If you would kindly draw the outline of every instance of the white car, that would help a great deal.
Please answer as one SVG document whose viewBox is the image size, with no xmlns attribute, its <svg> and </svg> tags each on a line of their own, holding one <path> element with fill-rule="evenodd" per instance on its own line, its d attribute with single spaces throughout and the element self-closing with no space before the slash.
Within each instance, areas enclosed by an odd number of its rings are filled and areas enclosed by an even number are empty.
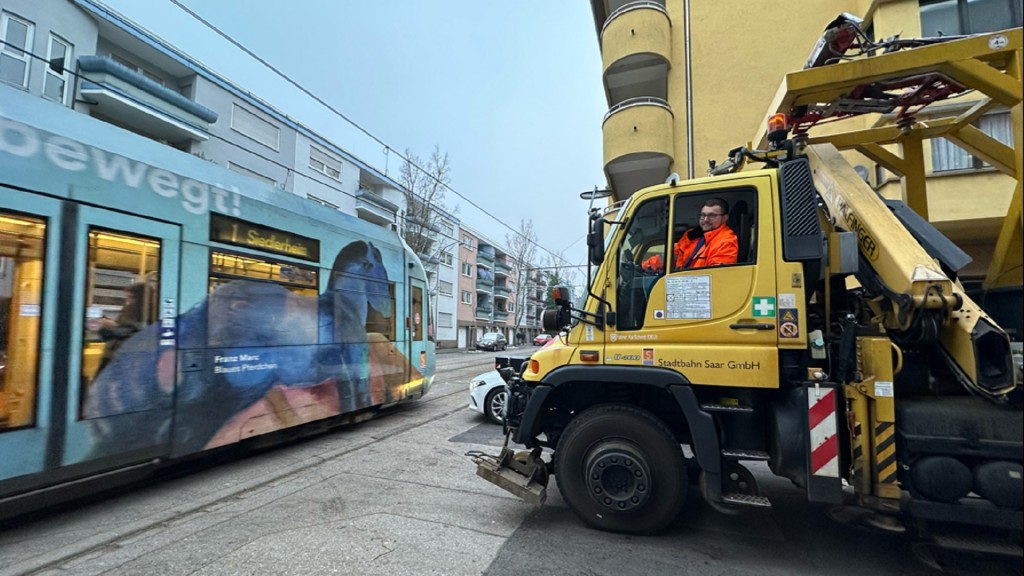
<svg viewBox="0 0 1024 576">
<path fill-rule="evenodd" d="M 503 424 L 507 395 L 506 385 L 497 370 L 491 370 L 473 378 L 469 384 L 470 400 L 469 407 L 484 415 L 493 423 Z"/>
</svg>

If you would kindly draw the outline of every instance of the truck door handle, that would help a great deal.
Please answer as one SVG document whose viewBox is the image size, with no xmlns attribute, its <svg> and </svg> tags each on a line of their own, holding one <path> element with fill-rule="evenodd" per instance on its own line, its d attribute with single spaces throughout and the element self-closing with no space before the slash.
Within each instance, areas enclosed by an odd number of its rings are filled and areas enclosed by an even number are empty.
<svg viewBox="0 0 1024 576">
<path fill-rule="evenodd" d="M 771 323 L 732 323 L 729 327 L 735 330 L 775 330 L 775 325 Z"/>
</svg>

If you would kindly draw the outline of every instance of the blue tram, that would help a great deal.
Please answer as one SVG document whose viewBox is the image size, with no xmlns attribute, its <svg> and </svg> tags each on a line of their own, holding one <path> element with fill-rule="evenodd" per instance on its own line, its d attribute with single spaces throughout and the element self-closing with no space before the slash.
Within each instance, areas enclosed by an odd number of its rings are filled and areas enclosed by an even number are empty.
<svg viewBox="0 0 1024 576">
<path fill-rule="evenodd" d="M 434 376 L 434 344 L 428 339 L 426 281 L 423 266 L 397 233 L 270 187 L 200 159 L 0 85 L 0 517 L 8 517 L 129 475 L 152 466 L 234 443 L 284 430 L 359 420 L 384 406 L 415 399 L 426 393 Z"/>
</svg>

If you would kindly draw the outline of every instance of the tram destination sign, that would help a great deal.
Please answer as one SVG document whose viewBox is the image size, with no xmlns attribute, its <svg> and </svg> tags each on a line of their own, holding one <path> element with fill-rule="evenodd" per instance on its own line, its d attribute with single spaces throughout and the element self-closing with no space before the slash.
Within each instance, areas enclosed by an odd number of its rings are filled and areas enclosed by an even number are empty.
<svg viewBox="0 0 1024 576">
<path fill-rule="evenodd" d="M 315 262 L 319 262 L 319 241 L 279 230 L 214 213 L 210 214 L 210 239 L 213 241 L 281 254 Z"/>
</svg>

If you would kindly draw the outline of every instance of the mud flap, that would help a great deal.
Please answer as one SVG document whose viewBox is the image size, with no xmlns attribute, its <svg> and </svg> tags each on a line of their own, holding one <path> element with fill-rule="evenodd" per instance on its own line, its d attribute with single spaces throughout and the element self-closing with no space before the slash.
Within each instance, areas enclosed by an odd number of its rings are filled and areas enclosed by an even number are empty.
<svg viewBox="0 0 1024 576">
<path fill-rule="evenodd" d="M 542 506 L 546 500 L 546 488 L 549 477 L 546 464 L 540 457 L 542 451 L 539 447 L 527 452 L 515 452 L 505 446 L 497 457 L 476 451 L 467 453 L 477 465 L 477 475 L 527 502 L 535 506 Z"/>
<path fill-rule="evenodd" d="M 837 385 L 830 383 L 823 384 L 809 384 L 804 387 L 807 400 L 807 417 L 806 424 L 808 446 L 807 455 L 807 499 L 812 502 L 842 503 L 842 488 L 839 447 L 839 421 L 838 412 L 840 392 Z"/>
</svg>

